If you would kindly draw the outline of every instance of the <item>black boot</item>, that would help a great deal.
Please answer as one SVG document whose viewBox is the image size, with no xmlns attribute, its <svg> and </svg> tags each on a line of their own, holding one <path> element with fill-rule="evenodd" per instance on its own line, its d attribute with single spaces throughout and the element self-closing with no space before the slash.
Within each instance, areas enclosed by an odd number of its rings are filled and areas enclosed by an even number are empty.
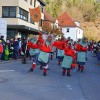
<svg viewBox="0 0 100 100">
<path fill-rule="evenodd" d="M 67 76 L 71 77 L 69 76 L 71 76 L 70 73 L 70 69 L 67 69 Z"/>
<path fill-rule="evenodd" d="M 32 67 L 29 71 L 29 72 L 33 72 L 33 71 Z"/>
<path fill-rule="evenodd" d="M 40 70 L 43 70 L 43 68 L 44 67 L 40 66 Z"/>
<path fill-rule="evenodd" d="M 47 74 L 45 73 L 43 73 L 43 76 L 47 76 Z"/>
<path fill-rule="evenodd" d="M 78 65 L 78 70 L 76 71 L 80 71 L 81 67 L 82 66 Z"/>
<path fill-rule="evenodd" d="M 81 72 L 85 71 L 84 70 L 84 66 L 81 66 Z"/>
<path fill-rule="evenodd" d="M 67 69 L 63 68 L 62 76 L 65 76 L 66 70 Z"/>
</svg>

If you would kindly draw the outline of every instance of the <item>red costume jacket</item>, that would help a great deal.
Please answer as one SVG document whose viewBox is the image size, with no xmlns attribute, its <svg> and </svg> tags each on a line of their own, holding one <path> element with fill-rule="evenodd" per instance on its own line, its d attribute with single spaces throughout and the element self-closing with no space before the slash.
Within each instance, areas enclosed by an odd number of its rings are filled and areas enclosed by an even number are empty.
<svg viewBox="0 0 100 100">
<path fill-rule="evenodd" d="M 79 51 L 86 52 L 87 50 L 87 46 L 85 47 L 81 46 L 83 45 L 77 44 L 75 48 L 78 52 Z"/>
<path fill-rule="evenodd" d="M 0 53 L 3 53 L 3 47 L 1 43 L 0 46 Z"/>
<path fill-rule="evenodd" d="M 56 41 L 53 43 L 53 47 L 54 45 L 57 49 L 64 50 L 66 46 L 64 41 Z"/>
<path fill-rule="evenodd" d="M 52 46 L 51 45 L 49 46 L 46 45 L 46 43 L 43 43 L 43 44 L 39 46 L 39 49 L 44 52 L 50 53 L 52 50 Z"/>
<path fill-rule="evenodd" d="M 65 51 L 65 55 L 70 56 L 75 60 L 76 58 L 75 52 L 69 45 L 66 49 L 65 47 L 64 53 Z"/>
</svg>

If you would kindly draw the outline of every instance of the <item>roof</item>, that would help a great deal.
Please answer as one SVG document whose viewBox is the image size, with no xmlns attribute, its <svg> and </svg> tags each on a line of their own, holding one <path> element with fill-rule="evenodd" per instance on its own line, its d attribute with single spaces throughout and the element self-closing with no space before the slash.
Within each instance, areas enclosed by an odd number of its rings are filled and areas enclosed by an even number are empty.
<svg viewBox="0 0 100 100">
<path fill-rule="evenodd" d="M 58 17 L 58 22 L 60 26 L 65 27 L 78 27 L 76 25 L 71 18 L 72 17 L 68 17 L 70 16 L 66 13 L 68 12 L 64 12 L 63 14 Z"/>
<path fill-rule="evenodd" d="M 49 21 L 53 23 L 55 22 L 55 20 L 45 9 L 44 12 L 43 11 L 45 18 L 44 16 L 45 19 L 43 20 Z"/>
<path fill-rule="evenodd" d="M 46 3 L 42 0 L 37 0 L 44 6 L 46 6 Z"/>
</svg>

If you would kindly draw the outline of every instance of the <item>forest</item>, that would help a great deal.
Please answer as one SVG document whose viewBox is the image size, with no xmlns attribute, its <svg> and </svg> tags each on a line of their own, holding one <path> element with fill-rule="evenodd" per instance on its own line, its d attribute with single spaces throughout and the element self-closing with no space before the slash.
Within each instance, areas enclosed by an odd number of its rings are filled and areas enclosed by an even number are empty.
<svg viewBox="0 0 100 100">
<path fill-rule="evenodd" d="M 66 11 L 73 20 L 76 20 L 80 22 L 81 24 L 81 28 L 85 29 L 84 30 L 84 34 L 87 38 L 88 37 L 89 40 L 93 39 L 95 40 L 99 40 L 100 38 L 100 1 L 94 0 L 43 0 L 46 2 L 46 6 L 45 9 L 49 12 L 52 17 L 56 18 L 62 13 Z"/>
</svg>

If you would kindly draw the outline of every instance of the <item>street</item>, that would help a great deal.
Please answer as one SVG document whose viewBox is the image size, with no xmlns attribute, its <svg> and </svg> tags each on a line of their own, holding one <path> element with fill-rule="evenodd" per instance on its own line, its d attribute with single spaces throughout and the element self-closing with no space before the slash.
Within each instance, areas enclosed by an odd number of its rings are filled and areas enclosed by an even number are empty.
<svg viewBox="0 0 100 100">
<path fill-rule="evenodd" d="M 85 67 L 85 71 L 83 73 L 81 72 L 77 72 L 77 69 L 75 69 L 71 70 L 71 76 L 72 77 L 62 76 L 62 70 L 61 66 L 59 66 L 58 67 L 56 58 L 52 58 L 54 59 L 51 61 L 50 60 L 49 66 L 50 70 L 47 71 L 47 76 L 44 76 L 42 75 L 43 71 L 39 69 L 39 66 L 36 67 L 34 71 L 34 72 L 29 73 L 28 71 L 31 67 L 31 62 L 28 58 L 27 63 L 28 64 L 23 64 L 22 65 L 21 60 L 13 61 L 9 61 L 0 63 L 0 100 L 100 100 L 100 66 L 96 64 L 98 64 L 96 57 L 93 57 L 93 53 L 92 55 L 89 51 L 88 54 L 88 59 Z"/>
</svg>

